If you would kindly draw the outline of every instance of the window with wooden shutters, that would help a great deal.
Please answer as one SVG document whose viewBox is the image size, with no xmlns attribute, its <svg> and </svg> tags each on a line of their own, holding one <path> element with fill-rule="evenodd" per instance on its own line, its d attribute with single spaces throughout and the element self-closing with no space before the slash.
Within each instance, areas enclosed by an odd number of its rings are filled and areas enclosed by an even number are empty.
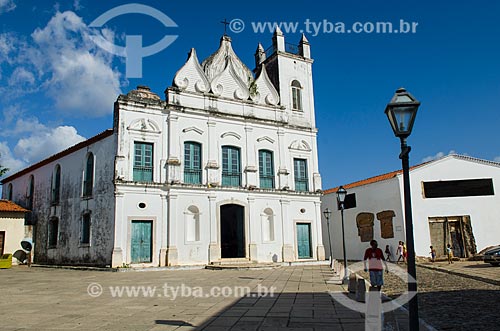
<svg viewBox="0 0 500 331">
<path fill-rule="evenodd" d="M 274 176 L 273 157 L 273 153 L 268 150 L 259 150 L 259 170 L 260 184 L 260 188 L 274 188 Z"/>
<path fill-rule="evenodd" d="M 193 142 L 186 142 L 184 145 L 184 182 L 191 184 L 202 184 L 201 156 L 201 144 Z"/>
<path fill-rule="evenodd" d="M 241 177 L 240 150 L 238 147 L 230 146 L 222 146 L 222 186 L 241 186 Z"/>
<path fill-rule="evenodd" d="M 133 176 L 133 180 L 139 182 L 153 182 L 153 144 L 149 143 L 135 142 L 134 145 L 134 157 Z"/>
</svg>

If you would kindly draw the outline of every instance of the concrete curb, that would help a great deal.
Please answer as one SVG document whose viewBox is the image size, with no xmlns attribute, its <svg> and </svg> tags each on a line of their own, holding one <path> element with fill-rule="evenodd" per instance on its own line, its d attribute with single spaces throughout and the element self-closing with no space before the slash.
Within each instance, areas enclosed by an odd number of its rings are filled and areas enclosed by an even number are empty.
<svg viewBox="0 0 500 331">
<path fill-rule="evenodd" d="M 438 331 L 438 330 L 427 322 L 422 318 L 419 318 L 419 326 L 425 330 L 428 331 Z M 381 293 L 381 297 L 383 301 L 390 302 L 394 305 L 396 305 L 397 304 L 393 303 L 391 298 L 389 297 L 382 291 Z M 404 312 L 405 314 L 409 315 L 409 311 L 408 310 L 405 306 L 401 306 L 397 305 L 397 307 L 395 311 L 399 310 Z M 371 288 L 371 284 L 370 281 L 365 279 L 365 281 Z M 358 276 L 363 279 L 358 273 L 357 276 Z"/>
<path fill-rule="evenodd" d="M 417 266 L 425 268 L 431 270 L 437 271 L 467 278 L 488 283 L 494 285 L 500 286 L 500 281 L 474 275 L 471 275 L 453 270 L 451 270 L 444 268 L 428 265 L 418 264 Z"/>
</svg>

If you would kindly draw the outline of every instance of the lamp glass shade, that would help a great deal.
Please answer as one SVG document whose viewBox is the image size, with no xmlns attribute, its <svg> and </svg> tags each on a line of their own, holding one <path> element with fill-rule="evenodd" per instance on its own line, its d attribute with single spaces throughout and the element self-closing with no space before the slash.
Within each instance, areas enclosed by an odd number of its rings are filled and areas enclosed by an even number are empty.
<svg viewBox="0 0 500 331">
<path fill-rule="evenodd" d="M 346 195 L 347 195 L 347 191 L 345 190 L 343 186 L 340 186 L 337 192 L 337 198 L 340 203 L 344 203 Z"/>
<path fill-rule="evenodd" d="M 386 107 L 385 111 L 394 133 L 397 137 L 404 138 L 408 137 L 411 133 L 416 116 L 417 111 L 420 105 L 420 103 L 408 92 L 402 88 L 397 90 L 390 103 Z"/>
</svg>

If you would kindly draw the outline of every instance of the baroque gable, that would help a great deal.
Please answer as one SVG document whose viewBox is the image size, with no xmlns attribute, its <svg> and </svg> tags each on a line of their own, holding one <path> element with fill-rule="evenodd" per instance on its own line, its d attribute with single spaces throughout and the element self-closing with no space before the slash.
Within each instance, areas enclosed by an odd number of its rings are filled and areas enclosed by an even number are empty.
<svg viewBox="0 0 500 331">
<path fill-rule="evenodd" d="M 275 106 L 279 103 L 279 95 L 276 89 L 272 83 L 267 73 L 266 67 L 262 63 L 259 74 L 255 81 L 256 91 L 255 93 L 251 95 L 252 100 L 257 103 Z"/>
<path fill-rule="evenodd" d="M 205 93 L 210 91 L 210 85 L 209 81 L 204 72 L 198 60 L 195 49 L 193 47 L 189 54 L 186 62 L 183 66 L 176 74 L 173 81 L 173 85 L 174 85 L 182 90 L 193 92 Z"/>
</svg>

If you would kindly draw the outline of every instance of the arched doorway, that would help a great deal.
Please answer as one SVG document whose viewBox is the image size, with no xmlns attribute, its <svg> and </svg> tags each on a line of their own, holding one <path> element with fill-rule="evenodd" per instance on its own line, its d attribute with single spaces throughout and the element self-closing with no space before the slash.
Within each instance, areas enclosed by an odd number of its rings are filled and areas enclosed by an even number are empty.
<svg viewBox="0 0 500 331">
<path fill-rule="evenodd" d="M 245 231 L 244 210 L 243 206 L 235 204 L 227 204 L 220 206 L 220 227 L 221 249 L 221 258 L 244 258 L 246 254 L 245 249 Z"/>
</svg>

